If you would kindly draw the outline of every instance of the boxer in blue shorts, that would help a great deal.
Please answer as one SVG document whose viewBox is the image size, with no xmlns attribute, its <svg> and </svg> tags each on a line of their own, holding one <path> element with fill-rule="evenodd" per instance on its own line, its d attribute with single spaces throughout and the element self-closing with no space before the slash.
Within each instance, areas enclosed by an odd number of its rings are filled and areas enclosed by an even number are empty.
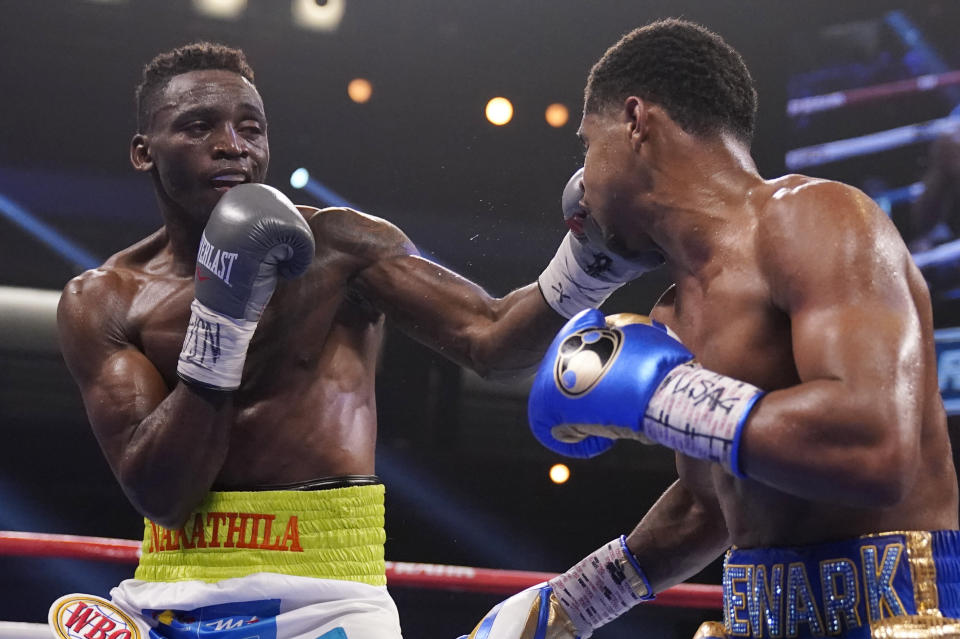
<svg viewBox="0 0 960 639">
<path fill-rule="evenodd" d="M 739 54 L 714 33 L 686 21 L 665 19 L 631 31 L 603 55 L 589 74 L 580 134 L 586 149 L 582 180 L 571 183 L 565 212 L 621 256 L 659 252 L 674 283 L 647 317 L 580 312 L 559 332 L 542 363 L 530 395 L 529 418 L 536 437 L 551 450 L 581 458 L 600 454 L 624 437 L 664 445 L 676 451 L 678 477 L 629 535 L 611 541 L 557 578 L 507 599 L 483 618 L 470 636 L 477 639 L 586 637 L 639 602 L 690 577 L 724 553 L 724 624 L 706 624 L 699 637 L 959 637 L 960 633 L 960 568 L 957 483 L 937 377 L 930 298 L 925 282 L 889 218 L 861 191 L 840 183 L 797 175 L 765 180 L 749 156 L 757 100 L 751 77 Z"/>
</svg>

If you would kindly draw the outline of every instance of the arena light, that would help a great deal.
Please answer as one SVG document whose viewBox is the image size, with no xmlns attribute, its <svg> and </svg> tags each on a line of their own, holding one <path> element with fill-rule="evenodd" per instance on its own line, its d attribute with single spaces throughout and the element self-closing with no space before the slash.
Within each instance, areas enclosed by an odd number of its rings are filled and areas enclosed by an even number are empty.
<svg viewBox="0 0 960 639">
<path fill-rule="evenodd" d="M 353 102 L 362 104 L 368 102 L 372 95 L 372 85 L 366 78 L 355 78 L 349 82 L 347 89 L 348 95 Z"/>
<path fill-rule="evenodd" d="M 295 24 L 308 29 L 320 31 L 333 31 L 338 28 L 344 15 L 346 0 L 292 0 L 292 16 Z"/>
<path fill-rule="evenodd" d="M 4 217 L 68 262 L 82 270 L 93 268 L 101 264 L 103 260 L 93 255 L 49 225 L 15 202 L 0 194 L 0 216 Z"/>
<path fill-rule="evenodd" d="M 513 105 L 507 98 L 501 97 L 494 97 L 486 104 L 485 113 L 487 118 L 493 125 L 502 126 L 510 122 L 513 116 Z"/>
<path fill-rule="evenodd" d="M 296 189 L 302 189 L 308 184 L 310 177 L 308 170 L 302 167 L 292 171 L 290 178 L 290 186 Z"/>
<path fill-rule="evenodd" d="M 243 13 L 247 6 L 247 0 L 193 0 L 193 8 L 200 14 L 209 17 L 228 20 L 233 20 L 239 18 Z"/>
<path fill-rule="evenodd" d="M 564 484 L 570 477 L 570 470 L 564 463 L 558 463 L 551 466 L 549 473 L 549 478 L 556 484 Z"/>
<path fill-rule="evenodd" d="M 565 105 L 558 103 L 552 103 L 545 109 L 545 120 L 551 127 L 558 128 L 563 127 L 569 120 L 569 111 Z"/>
</svg>

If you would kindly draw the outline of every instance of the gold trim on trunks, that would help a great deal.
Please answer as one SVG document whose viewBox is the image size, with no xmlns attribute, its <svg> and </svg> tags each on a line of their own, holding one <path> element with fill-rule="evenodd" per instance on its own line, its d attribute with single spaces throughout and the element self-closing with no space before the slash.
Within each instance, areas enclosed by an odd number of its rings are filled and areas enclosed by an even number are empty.
<svg viewBox="0 0 960 639">
<path fill-rule="evenodd" d="M 728 637 L 724 624 L 725 623 L 714 621 L 708 621 L 701 624 L 693 638 L 694 639 L 724 639 Z"/>
<path fill-rule="evenodd" d="M 901 616 L 887 618 L 871 624 L 871 639 L 960 639 L 960 620 L 947 618 L 940 616 L 924 615 L 926 616 Z"/>
<path fill-rule="evenodd" d="M 939 596 L 937 588 L 937 572 L 933 554 L 933 537 L 930 531 L 890 531 L 886 532 L 864 535 L 860 538 L 868 538 L 895 535 L 904 536 L 908 562 L 913 585 L 916 613 L 921 616 L 942 617 L 942 613 L 939 609 Z"/>
</svg>

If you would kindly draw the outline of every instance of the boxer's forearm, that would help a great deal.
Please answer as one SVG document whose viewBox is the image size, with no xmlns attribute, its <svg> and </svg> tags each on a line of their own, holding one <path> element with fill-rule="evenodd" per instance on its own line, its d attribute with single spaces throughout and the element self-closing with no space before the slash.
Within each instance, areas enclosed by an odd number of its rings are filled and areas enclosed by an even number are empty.
<svg viewBox="0 0 960 639">
<path fill-rule="evenodd" d="M 472 318 L 468 325 L 471 362 L 470 367 L 485 377 L 493 379 L 511 379 L 531 375 L 540 362 L 555 333 L 565 320 L 546 304 L 536 284 L 530 284 L 512 292 L 503 298 L 494 301 L 494 314 L 490 317 L 483 316 Z"/>
<path fill-rule="evenodd" d="M 177 528 L 209 491 L 222 467 L 228 450 L 230 429 L 233 419 L 231 394 L 195 388 L 181 382 L 150 414 L 133 427 L 115 469 L 119 482 L 133 505 L 141 514 L 168 528 Z"/>
<path fill-rule="evenodd" d="M 359 273 L 354 282 L 365 296 L 403 330 L 418 340 L 458 363 L 486 377 L 498 377 L 528 372 L 538 364 L 552 337 L 565 320 L 546 305 L 536 284 L 527 285 L 501 298 L 492 297 L 476 284 L 439 265 L 415 256 L 403 256 L 380 261 Z"/>
<path fill-rule="evenodd" d="M 68 368 L 79 386 L 89 421 L 109 465 L 134 506 L 143 514 L 166 526 L 178 526 L 189 508 L 198 502 L 221 468 L 226 452 L 232 413 L 231 394 L 194 389 L 181 382 L 170 392 L 167 381 L 141 351 L 129 342 L 113 311 L 116 304 L 113 298 L 124 291 L 110 285 L 111 279 L 88 275 L 73 280 L 65 289 L 58 311 L 58 326 L 61 350 Z"/>
<path fill-rule="evenodd" d="M 72 368 L 79 379 L 89 421 L 111 468 L 134 507 L 142 514 L 165 526 L 176 527 L 210 488 L 225 459 L 233 416 L 232 394 L 196 388 L 180 381 L 171 393 L 161 376 L 142 354 L 131 348 L 125 348 L 106 358 L 97 373 L 87 378 L 82 369 Z"/>
<path fill-rule="evenodd" d="M 790 494 L 808 499 L 862 507 L 882 507 L 895 504 L 906 495 L 920 460 L 919 436 L 915 431 L 918 420 L 910 414 L 905 401 L 897 411 L 887 407 L 886 392 L 857 393 L 850 382 L 839 380 L 818 380 L 770 393 L 762 399 L 744 426 L 740 455 L 741 467 L 749 477 Z"/>
<path fill-rule="evenodd" d="M 698 499 L 680 479 L 672 484 L 627 537 L 627 545 L 644 571 L 654 592 L 659 592 L 685 581 L 699 572 L 729 547 L 729 537 L 718 504 Z"/>
</svg>

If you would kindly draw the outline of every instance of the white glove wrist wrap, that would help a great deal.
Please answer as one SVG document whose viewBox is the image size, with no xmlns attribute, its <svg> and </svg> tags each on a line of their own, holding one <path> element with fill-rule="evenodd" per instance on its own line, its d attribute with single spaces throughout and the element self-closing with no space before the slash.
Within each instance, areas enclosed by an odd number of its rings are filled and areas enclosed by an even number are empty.
<svg viewBox="0 0 960 639">
<path fill-rule="evenodd" d="M 584 639 L 590 636 L 594 630 L 618 617 L 640 602 L 654 598 L 648 580 L 626 547 L 625 538 L 621 536 L 592 553 L 566 572 L 550 580 L 549 584 L 553 587 L 554 594 L 577 628 L 578 635 Z"/>
<path fill-rule="evenodd" d="M 234 390 L 239 387 L 248 346 L 256 328 L 258 322 L 227 317 L 194 300 L 191 305 L 191 316 L 178 363 L 177 374 L 187 381 L 218 390 Z"/>
<path fill-rule="evenodd" d="M 623 285 L 623 282 L 613 282 L 598 279 L 587 274 L 574 257 L 574 247 L 572 243 L 576 241 L 570 232 L 566 234 L 556 254 L 539 277 L 538 282 L 542 294 L 549 305 L 562 316 L 569 318 L 586 308 L 598 308 L 606 298 Z"/>
<path fill-rule="evenodd" d="M 643 433 L 652 440 L 689 456 L 719 463 L 739 478 L 745 477 L 739 466 L 739 446 L 742 429 L 750 410 L 765 392 L 750 384 L 705 369 L 690 361 L 671 370 L 658 387 L 647 406 L 643 421 Z"/>
</svg>

